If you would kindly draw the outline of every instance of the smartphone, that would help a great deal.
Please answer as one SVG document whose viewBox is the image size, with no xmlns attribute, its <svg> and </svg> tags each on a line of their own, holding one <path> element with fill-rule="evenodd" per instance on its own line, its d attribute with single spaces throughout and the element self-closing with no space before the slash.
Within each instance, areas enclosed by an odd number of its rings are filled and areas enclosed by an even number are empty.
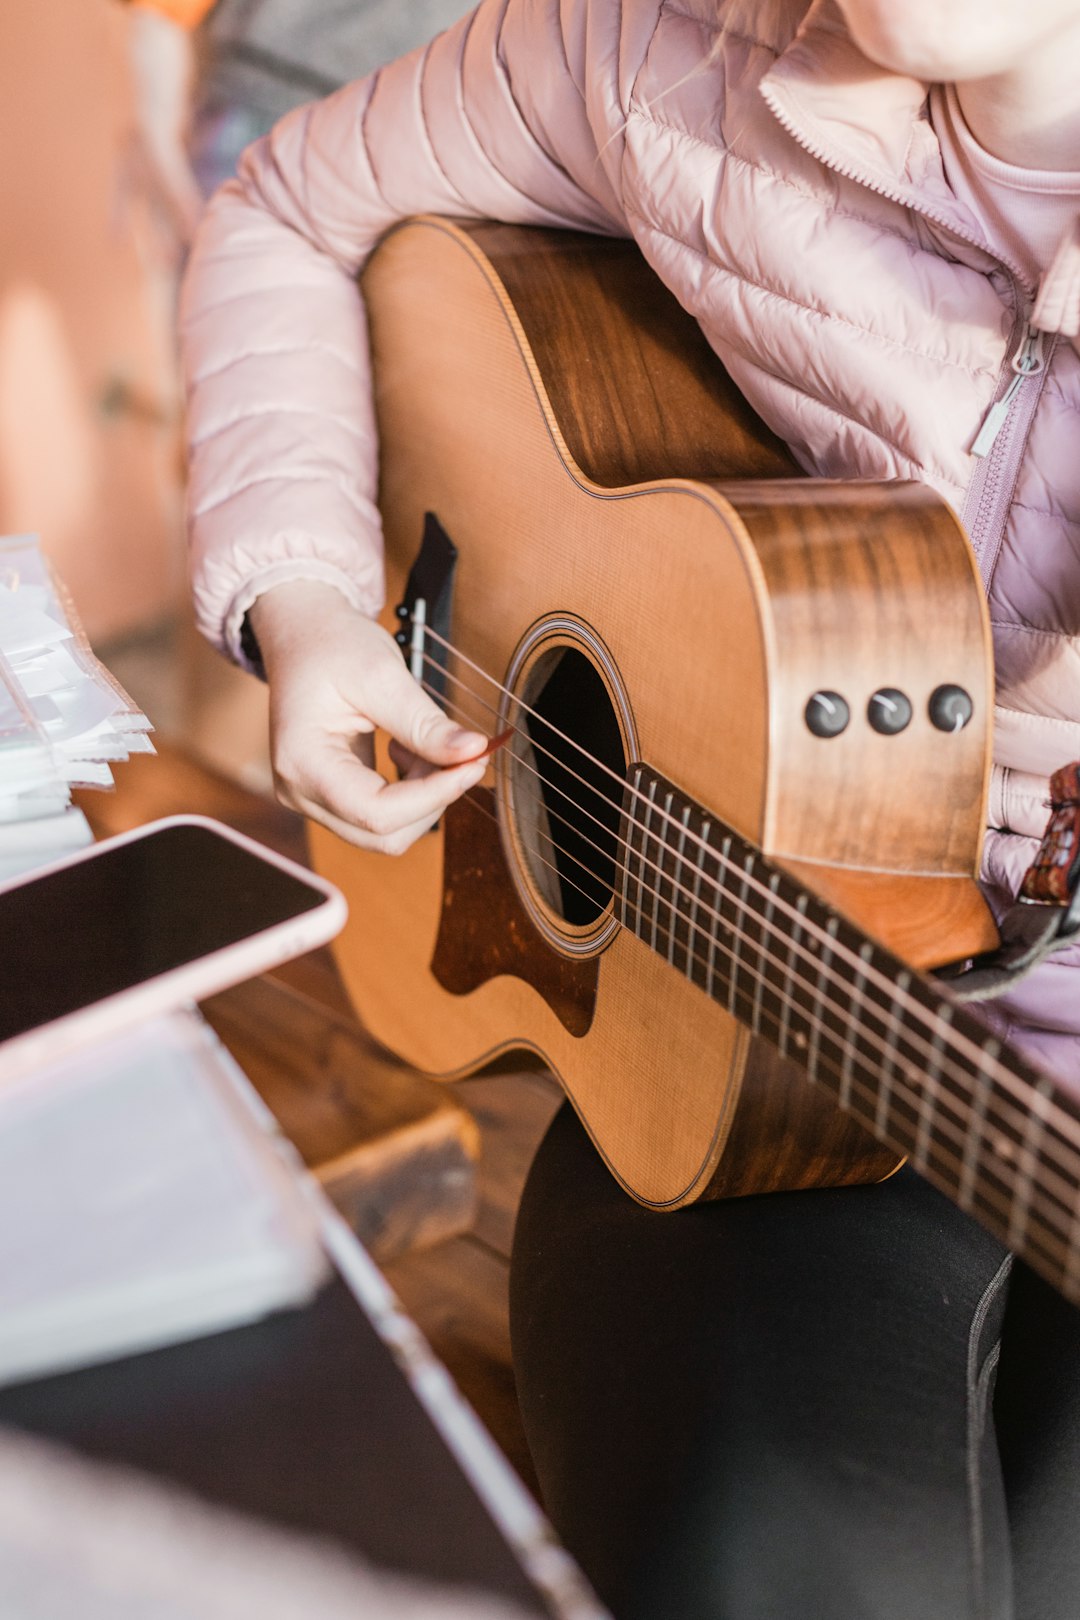
<svg viewBox="0 0 1080 1620">
<path fill-rule="evenodd" d="M 0 1085 L 133 1022 L 207 996 L 326 942 L 342 928 L 347 910 L 341 892 L 312 873 L 209 818 L 186 816 L 166 818 L 91 846 L 0 888 Z"/>
</svg>

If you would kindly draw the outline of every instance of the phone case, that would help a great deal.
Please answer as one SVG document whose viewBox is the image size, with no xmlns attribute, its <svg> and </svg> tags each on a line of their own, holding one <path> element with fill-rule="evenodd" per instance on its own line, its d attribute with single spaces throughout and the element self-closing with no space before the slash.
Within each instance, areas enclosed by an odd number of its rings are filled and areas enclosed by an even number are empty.
<svg viewBox="0 0 1080 1620">
<path fill-rule="evenodd" d="M 32 1076 L 38 1067 L 144 1019 L 205 998 L 328 942 L 344 925 L 347 907 L 342 893 L 319 876 L 209 817 L 181 815 L 162 819 L 92 845 L 0 886 L 0 899 L 9 892 L 33 884 L 51 874 L 96 859 L 110 849 L 151 837 L 173 826 L 201 827 L 246 850 L 266 865 L 284 871 L 323 897 L 318 905 L 172 969 L 4 1041 L 0 1042 L 0 1085 L 5 1089 Z"/>
</svg>

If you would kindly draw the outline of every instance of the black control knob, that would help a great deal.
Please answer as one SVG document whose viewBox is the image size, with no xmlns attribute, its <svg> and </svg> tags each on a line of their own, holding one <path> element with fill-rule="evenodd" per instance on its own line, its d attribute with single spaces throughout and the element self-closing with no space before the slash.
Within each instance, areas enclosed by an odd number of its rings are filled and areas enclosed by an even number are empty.
<svg viewBox="0 0 1080 1620">
<path fill-rule="evenodd" d="M 911 702 L 903 692 L 892 688 L 883 688 L 874 693 L 869 702 L 867 712 L 869 723 L 876 732 L 885 735 L 894 735 L 904 730 L 911 721 L 913 712 Z"/>
<path fill-rule="evenodd" d="M 804 713 L 806 724 L 811 733 L 820 738 L 831 738 L 840 735 L 846 728 L 850 719 L 850 709 L 844 698 L 834 691 L 818 691 L 813 694 L 807 703 Z"/>
<path fill-rule="evenodd" d="M 954 732 L 963 729 L 972 718 L 974 706 L 971 697 L 964 688 L 954 684 L 944 684 L 937 687 L 930 697 L 928 709 L 931 722 L 935 728 L 945 732 Z"/>
</svg>

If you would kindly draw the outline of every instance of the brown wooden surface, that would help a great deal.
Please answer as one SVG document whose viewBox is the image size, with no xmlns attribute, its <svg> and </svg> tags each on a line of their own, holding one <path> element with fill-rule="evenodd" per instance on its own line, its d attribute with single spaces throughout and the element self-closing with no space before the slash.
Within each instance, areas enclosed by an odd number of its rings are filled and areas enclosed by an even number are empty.
<svg viewBox="0 0 1080 1620">
<path fill-rule="evenodd" d="M 377 1049 L 351 1016 L 344 1016 L 283 983 L 264 977 L 232 988 L 202 1004 L 202 1013 L 233 1053 L 281 1126 L 372 1255 L 381 1262 L 470 1230 L 478 1207 L 474 1165 L 479 1153 L 479 1131 L 470 1117 L 445 1090 L 408 1070 Z"/>
<path fill-rule="evenodd" d="M 771 779 L 760 842 L 768 852 L 837 867 L 925 876 L 973 878 L 984 826 L 989 776 L 993 678 L 988 613 L 973 554 L 954 514 L 933 492 L 917 484 L 824 483 L 770 481 L 732 486 L 727 490 L 753 544 L 768 602 L 770 731 L 767 766 Z M 818 689 L 843 693 L 852 717 L 842 736 L 815 738 L 803 719 L 807 699 Z M 929 698 L 940 684 L 960 685 L 975 701 L 975 718 L 959 732 L 941 732 L 930 723 Z M 884 688 L 898 688 L 914 707 L 911 723 L 898 735 L 881 735 L 867 721 L 871 695 Z M 940 947 L 941 933 L 930 933 L 927 940 Z"/>
<path fill-rule="evenodd" d="M 858 918 L 866 933 L 922 971 L 943 966 L 948 959 L 959 959 L 995 949 L 998 943 L 997 929 L 980 892 L 967 877 L 925 877 L 904 873 L 860 871 L 782 859 L 778 863 L 846 915 Z"/>
<path fill-rule="evenodd" d="M 518 1206 L 528 1170 L 538 1144 L 564 1098 L 561 1090 L 548 1072 L 538 1069 L 531 1071 L 481 1074 L 453 1084 L 450 1090 L 477 1123 L 484 1146 L 477 1169 L 479 1204 L 471 1236 L 508 1261 Z"/>
<path fill-rule="evenodd" d="M 754 1041 L 730 1137 L 705 1196 L 715 1198 L 882 1181 L 892 1175 L 903 1161 L 894 1151 L 881 1145 L 850 1116 L 840 1112 L 821 1089 L 809 1085 L 795 1065 L 784 1061 L 769 1042 Z M 761 1152 L 762 1142 L 768 1143 L 768 1157 Z"/>
<path fill-rule="evenodd" d="M 626 342 L 602 359 L 582 334 L 619 328 L 626 305 L 605 303 L 605 276 L 572 269 L 576 317 L 549 318 L 551 265 L 537 235 L 493 264 L 480 249 L 511 238 L 467 235 L 443 221 L 418 221 L 391 234 L 365 273 L 383 450 L 380 500 L 386 526 L 390 605 L 398 601 L 430 510 L 457 546 L 451 686 L 456 711 L 494 731 L 493 689 L 473 668 L 502 679 L 524 635 L 566 613 L 589 630 L 622 683 L 633 733 L 630 752 L 760 848 L 817 866 L 891 873 L 948 888 L 947 902 L 924 905 L 906 935 L 917 959 L 964 952 L 987 932 L 974 881 L 988 756 L 989 666 L 982 601 L 965 541 L 949 510 L 931 492 L 796 479 L 721 485 L 684 481 L 678 458 L 662 483 L 602 488 L 582 470 L 616 391 L 615 463 L 627 472 L 638 436 L 627 412 L 643 411 L 639 471 L 659 472 L 672 432 L 657 405 L 685 388 L 697 392 L 689 440 L 714 447 L 713 471 L 778 469 L 774 450 L 741 414 L 726 440 L 731 384 L 703 378 L 699 340 L 688 359 L 665 339 L 650 347 L 638 321 Z M 448 994 L 429 971 L 443 913 L 444 825 L 391 865 L 313 830 L 315 864 L 365 903 L 334 948 L 351 995 L 378 1040 L 424 1070 L 456 1077 L 517 1046 L 541 1055 L 561 1078 L 613 1173 L 643 1202 L 668 1209 L 707 1193 L 735 1117 L 750 1041 L 729 1015 L 624 930 L 603 949 L 596 1014 L 584 1038 L 570 1033 L 528 982 L 504 971 L 465 994 Z M 885 739 L 869 731 L 864 700 L 877 686 L 910 683 L 917 713 L 906 733 Z M 976 722 L 957 735 L 933 732 L 924 700 L 937 680 L 963 683 L 976 699 Z M 820 688 L 852 692 L 853 723 L 843 737 L 825 742 L 810 735 L 803 718 L 807 697 Z M 568 408 L 586 416 L 576 460 L 560 412 Z M 773 1142 L 760 1147 L 765 1185 L 775 1184 Z M 546 916 L 544 895 L 519 871 L 531 908 Z M 791 1111 L 770 1109 L 771 1128 L 785 1141 Z M 939 671 L 927 653 L 928 629 L 945 650 Z M 497 754 L 487 782 L 501 789 L 506 762 Z M 947 921 L 961 924 L 956 941 L 943 936 Z"/>
<path fill-rule="evenodd" d="M 723 370 L 700 329 L 646 263 L 634 242 L 484 223 L 465 227 L 465 232 L 497 266 L 513 312 L 551 398 L 554 416 L 573 461 L 593 482 L 610 488 L 657 478 L 782 478 L 800 471 L 786 446 L 764 426 Z"/>
</svg>

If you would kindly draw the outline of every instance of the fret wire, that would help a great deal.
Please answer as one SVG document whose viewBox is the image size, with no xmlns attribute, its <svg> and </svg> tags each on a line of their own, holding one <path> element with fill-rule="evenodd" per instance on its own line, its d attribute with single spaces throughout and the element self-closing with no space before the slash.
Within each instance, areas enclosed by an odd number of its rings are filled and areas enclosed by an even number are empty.
<svg viewBox="0 0 1080 1620">
<path fill-rule="evenodd" d="M 658 863 L 649 853 L 649 840 L 652 836 L 652 819 L 656 804 L 656 794 L 658 785 L 654 779 L 648 790 L 648 807 L 645 825 L 645 835 L 642 845 L 642 865 L 648 859 L 649 864 L 654 870 L 658 870 Z M 650 948 L 655 952 L 658 934 L 659 912 L 659 889 L 654 887 L 652 893 Z M 657 848 L 661 847 L 657 838 Z"/>
<path fill-rule="evenodd" d="M 900 1033 L 900 1025 L 898 1019 L 892 1018 L 888 1022 L 887 1036 L 878 1079 L 879 1092 L 875 1116 L 875 1121 L 879 1134 L 884 1132 L 891 1102 L 893 1076 L 898 1055 L 898 1045 Z M 902 994 L 906 994 L 913 976 L 905 969 L 898 977 L 897 984 Z"/>
<path fill-rule="evenodd" d="M 846 1044 L 847 1049 L 840 1076 L 839 1101 L 842 1108 L 847 1106 L 851 1083 L 851 1067 L 855 1054 L 855 1036 L 853 1031 Z M 853 982 L 850 998 L 853 1004 L 865 998 L 866 968 L 868 953 L 872 952 L 872 947 L 867 941 L 859 950 L 860 965 Z"/>
<path fill-rule="evenodd" d="M 730 838 L 725 838 L 724 846 L 724 850 L 719 858 L 725 863 L 730 863 Z M 1064 1147 L 1070 1147 L 1069 1141 L 1059 1127 L 1055 1126 L 1052 1130 Z M 746 892 L 750 887 L 750 870 L 744 870 L 742 877 L 742 887 Z M 790 966 L 792 966 L 792 941 L 787 941 L 787 968 L 790 978 Z M 640 866 L 641 872 L 644 872 L 644 868 L 648 862 L 647 856 L 641 853 Z M 1022 1116 L 1022 1112 L 1006 1101 L 1006 1098 L 1002 1098 L 1002 1102 L 1006 1102 L 1007 1107 L 1014 1108 L 1014 1113 Z M 762 961 L 766 961 L 766 957 L 769 957 L 769 953 L 765 953 L 758 948 L 758 953 Z M 878 1013 L 878 1021 L 887 1029 L 886 1019 Z M 639 767 L 635 772 L 636 781 L 641 782 L 641 771 Z M 716 947 L 716 941 L 711 941 L 711 950 L 708 954 L 713 954 Z M 831 919 L 831 931 L 836 927 L 836 919 Z M 676 906 L 677 915 L 686 915 L 679 911 Z M 836 953 L 829 951 L 829 957 Z M 872 1031 L 870 1032 L 871 1038 L 875 1038 Z M 776 957 L 771 957 L 772 961 L 776 961 Z M 656 790 L 656 784 L 652 785 Z M 659 844 L 659 838 L 657 838 L 657 844 Z M 576 859 L 576 857 L 570 857 L 570 859 Z M 745 966 L 742 972 L 746 972 Z M 918 1003 L 916 1003 L 916 1009 L 918 1009 Z M 580 861 L 577 865 L 581 865 Z M 752 973 L 754 969 L 750 969 Z M 1069 1119 L 1069 1116 L 1064 1117 Z"/>
<path fill-rule="evenodd" d="M 941 1061 L 944 1055 L 944 1038 L 940 1030 L 935 1035 L 932 1043 L 928 1066 L 922 1077 L 920 1093 L 919 1125 L 913 1154 L 917 1162 L 923 1162 L 926 1158 L 932 1131 L 932 1124 L 936 1109 L 939 1086 L 934 1069 L 941 1073 Z M 951 1008 L 945 1006 L 940 1017 L 947 1027 L 951 1022 Z"/>
<path fill-rule="evenodd" d="M 686 804 L 682 815 L 673 884 L 673 892 L 679 885 L 679 878 L 684 859 L 686 837 L 691 812 L 689 804 Z M 675 948 L 677 941 L 678 926 L 677 919 L 679 915 L 677 907 L 673 902 L 671 936 L 668 959 L 671 966 L 675 965 Z"/>
<path fill-rule="evenodd" d="M 790 1055 L 788 1042 L 790 1031 L 792 1007 L 797 1007 L 794 985 L 793 964 L 794 953 L 798 947 L 798 941 L 808 901 L 806 895 L 800 895 L 796 905 L 800 916 L 793 926 L 788 947 L 781 990 L 782 1016 L 778 1044 L 781 1055 L 786 1057 Z M 796 1032 L 796 1044 L 798 1044 L 798 1032 Z M 803 1046 L 807 1043 L 804 1035 Z"/>
<path fill-rule="evenodd" d="M 780 1037 L 791 1010 L 786 1006 L 785 993 L 785 967 L 773 951 L 765 949 L 762 956 L 762 970 L 765 986 L 763 994 L 767 995 L 767 1014 L 775 1025 L 776 1034 L 769 1037 L 780 1051 Z M 777 871 L 770 876 L 768 883 L 769 896 L 764 921 L 766 947 L 777 936 L 772 919 L 782 875 Z"/>
<path fill-rule="evenodd" d="M 741 1024 L 747 1024 L 752 1034 L 772 1041 L 772 1045 L 776 1045 L 776 1037 L 769 1037 L 764 1026 L 768 1024 L 779 1032 L 779 1015 L 764 998 L 764 991 L 772 989 L 771 985 L 743 962 L 743 976 L 735 992 L 735 1006 L 730 1010 Z"/>
<path fill-rule="evenodd" d="M 824 1020 L 823 1016 L 826 985 L 826 976 L 831 969 L 834 945 L 839 927 L 839 920 L 833 915 L 826 925 L 827 943 L 823 946 L 821 955 L 814 963 L 817 974 L 817 980 L 814 998 L 808 1056 L 808 1065 L 812 1079 L 818 1064 L 818 1053 Z"/>
<path fill-rule="evenodd" d="M 790 951 L 790 946 L 782 963 L 777 953 L 766 949 L 762 956 L 762 970 L 765 983 L 765 1013 L 775 1027 L 775 1033 L 769 1037 L 783 1056 L 787 1055 L 780 1043 L 790 1025 L 793 1008 L 788 990 Z M 773 900 L 781 882 L 781 874 L 777 872 L 769 882 L 770 894 Z M 772 927 L 771 909 L 767 924 Z M 776 936 L 768 934 L 767 939 Z"/>
<path fill-rule="evenodd" d="M 626 841 L 629 852 L 626 859 L 622 860 L 622 893 L 624 915 L 622 919 L 625 925 L 629 916 L 629 887 L 631 879 L 631 858 L 633 851 L 633 833 L 635 822 L 629 811 L 624 808 L 623 817 L 627 824 L 629 837 Z M 639 788 L 642 774 L 639 767 L 635 772 L 635 788 Z"/>
<path fill-rule="evenodd" d="M 526 713 L 533 713 L 530 707 L 517 698 L 493 676 L 451 643 L 427 627 L 433 640 L 455 655 L 503 695 L 511 699 L 518 709 Z M 482 697 L 456 674 L 445 668 L 429 654 L 424 653 L 425 660 L 434 665 L 441 677 L 452 680 L 463 688 L 493 715 L 501 715 L 501 709 Z M 593 756 L 545 719 L 545 727 L 570 745 L 587 760 L 596 765 L 622 787 L 629 785 L 615 772 Z M 960 1031 L 956 1037 L 968 1049 L 969 1061 L 977 1061 L 982 1044 L 973 1036 Z M 1001 1078 L 1003 1089 L 1009 1089 L 1014 1083 L 1014 1076 L 1010 1074 L 1006 1065 L 1002 1064 L 1003 1074 Z M 1056 1105 L 1058 1111 L 1074 1131 L 1080 1129 L 1080 1123 Z M 883 971 L 875 970 L 875 975 L 885 987 L 889 988 L 889 981 Z M 593 793 L 597 791 L 569 768 L 567 774 L 575 776 Z M 790 912 L 793 908 L 793 902 L 783 902 L 784 908 Z M 444 694 L 434 692 L 441 702 L 448 702 Z M 920 1009 L 917 1002 L 913 1004 L 916 1011 L 927 1012 L 925 1008 Z M 851 947 L 840 947 L 850 952 Z M 548 752 L 540 747 L 539 752 Z M 1080 1146 L 1080 1135 L 1076 1143 Z M 936 1018 L 936 1008 L 932 1013 Z"/>
<path fill-rule="evenodd" d="M 736 1011 L 736 996 L 742 991 L 738 981 L 742 963 L 742 946 L 744 942 L 751 949 L 753 943 L 744 932 L 737 936 L 737 941 L 731 957 L 728 1003 L 728 1011 L 734 1015 Z M 738 904 L 745 916 L 747 909 L 746 901 L 750 883 L 752 867 L 752 857 L 748 855 L 744 860 Z M 758 1033 L 751 1019 L 750 1026 L 753 1033 Z"/>
<path fill-rule="evenodd" d="M 688 974 L 693 979 L 697 953 L 694 947 L 694 939 L 697 927 L 701 883 L 704 871 L 703 865 L 699 862 L 695 864 L 695 876 L 689 921 L 688 942 Z M 706 820 L 703 825 L 706 840 L 711 827 L 710 821 Z"/>
<path fill-rule="evenodd" d="M 645 873 L 646 869 L 648 835 L 647 818 L 642 818 L 637 824 L 640 830 L 640 837 L 638 847 L 638 859 L 636 885 L 636 907 L 639 921 L 643 926 L 648 916 L 646 900 L 650 893 L 650 889 L 646 887 Z M 645 937 L 642 931 L 641 938 Z"/>
<path fill-rule="evenodd" d="M 646 877 L 648 835 L 647 820 L 643 819 L 636 822 L 640 832 L 638 847 L 638 855 L 635 906 L 640 923 L 647 918 L 648 912 L 646 902 L 651 892 L 650 886 L 647 886 Z"/>
<path fill-rule="evenodd" d="M 719 940 L 719 927 L 709 929 L 708 940 L 707 975 L 706 991 L 710 996 L 714 996 L 716 957 Z M 725 835 L 722 845 L 722 863 L 726 868 L 730 863 L 731 839 L 730 835 Z M 735 974 L 735 959 L 729 959 L 726 963 L 730 986 L 734 986 Z M 727 895 L 726 885 L 721 891 L 720 906 Z M 723 920 L 722 909 L 718 915 L 718 926 Z M 738 931 L 734 929 L 734 938 L 739 939 Z"/>
<path fill-rule="evenodd" d="M 760 1009 L 758 1035 L 775 1047 L 778 1047 L 778 1035 L 780 1027 L 780 1013 L 766 1001 Z"/>
<path fill-rule="evenodd" d="M 753 997 L 753 1006 L 751 1020 L 751 1028 L 760 1033 L 760 1022 L 764 997 L 767 981 L 767 971 L 764 965 L 758 974 Z M 762 915 L 760 925 L 763 937 L 770 928 L 775 905 L 775 889 L 772 884 L 780 882 L 778 872 L 770 884 L 772 893 L 765 898 L 765 909 Z"/>
<path fill-rule="evenodd" d="M 649 853 L 649 818 L 648 813 L 640 822 L 641 832 L 638 848 L 637 901 L 639 921 L 645 925 L 650 915 L 650 906 L 653 900 L 653 886 L 651 877 L 652 863 Z M 651 793 L 655 795 L 655 783 L 652 784 Z M 646 799 L 651 814 L 651 801 Z M 644 940 L 644 930 L 640 935 Z M 646 789 L 646 796 L 650 790 Z"/>
<path fill-rule="evenodd" d="M 670 902 L 665 901 L 664 890 L 665 879 L 664 868 L 664 855 L 668 847 L 657 834 L 657 860 L 658 874 L 654 926 L 654 937 L 656 933 L 661 908 L 667 903 L 673 919 L 673 909 Z M 670 790 L 665 796 L 663 816 L 669 821 L 674 795 Z M 673 889 L 673 880 L 668 880 L 669 888 Z M 652 949 L 656 950 L 655 936 Z"/>
</svg>

